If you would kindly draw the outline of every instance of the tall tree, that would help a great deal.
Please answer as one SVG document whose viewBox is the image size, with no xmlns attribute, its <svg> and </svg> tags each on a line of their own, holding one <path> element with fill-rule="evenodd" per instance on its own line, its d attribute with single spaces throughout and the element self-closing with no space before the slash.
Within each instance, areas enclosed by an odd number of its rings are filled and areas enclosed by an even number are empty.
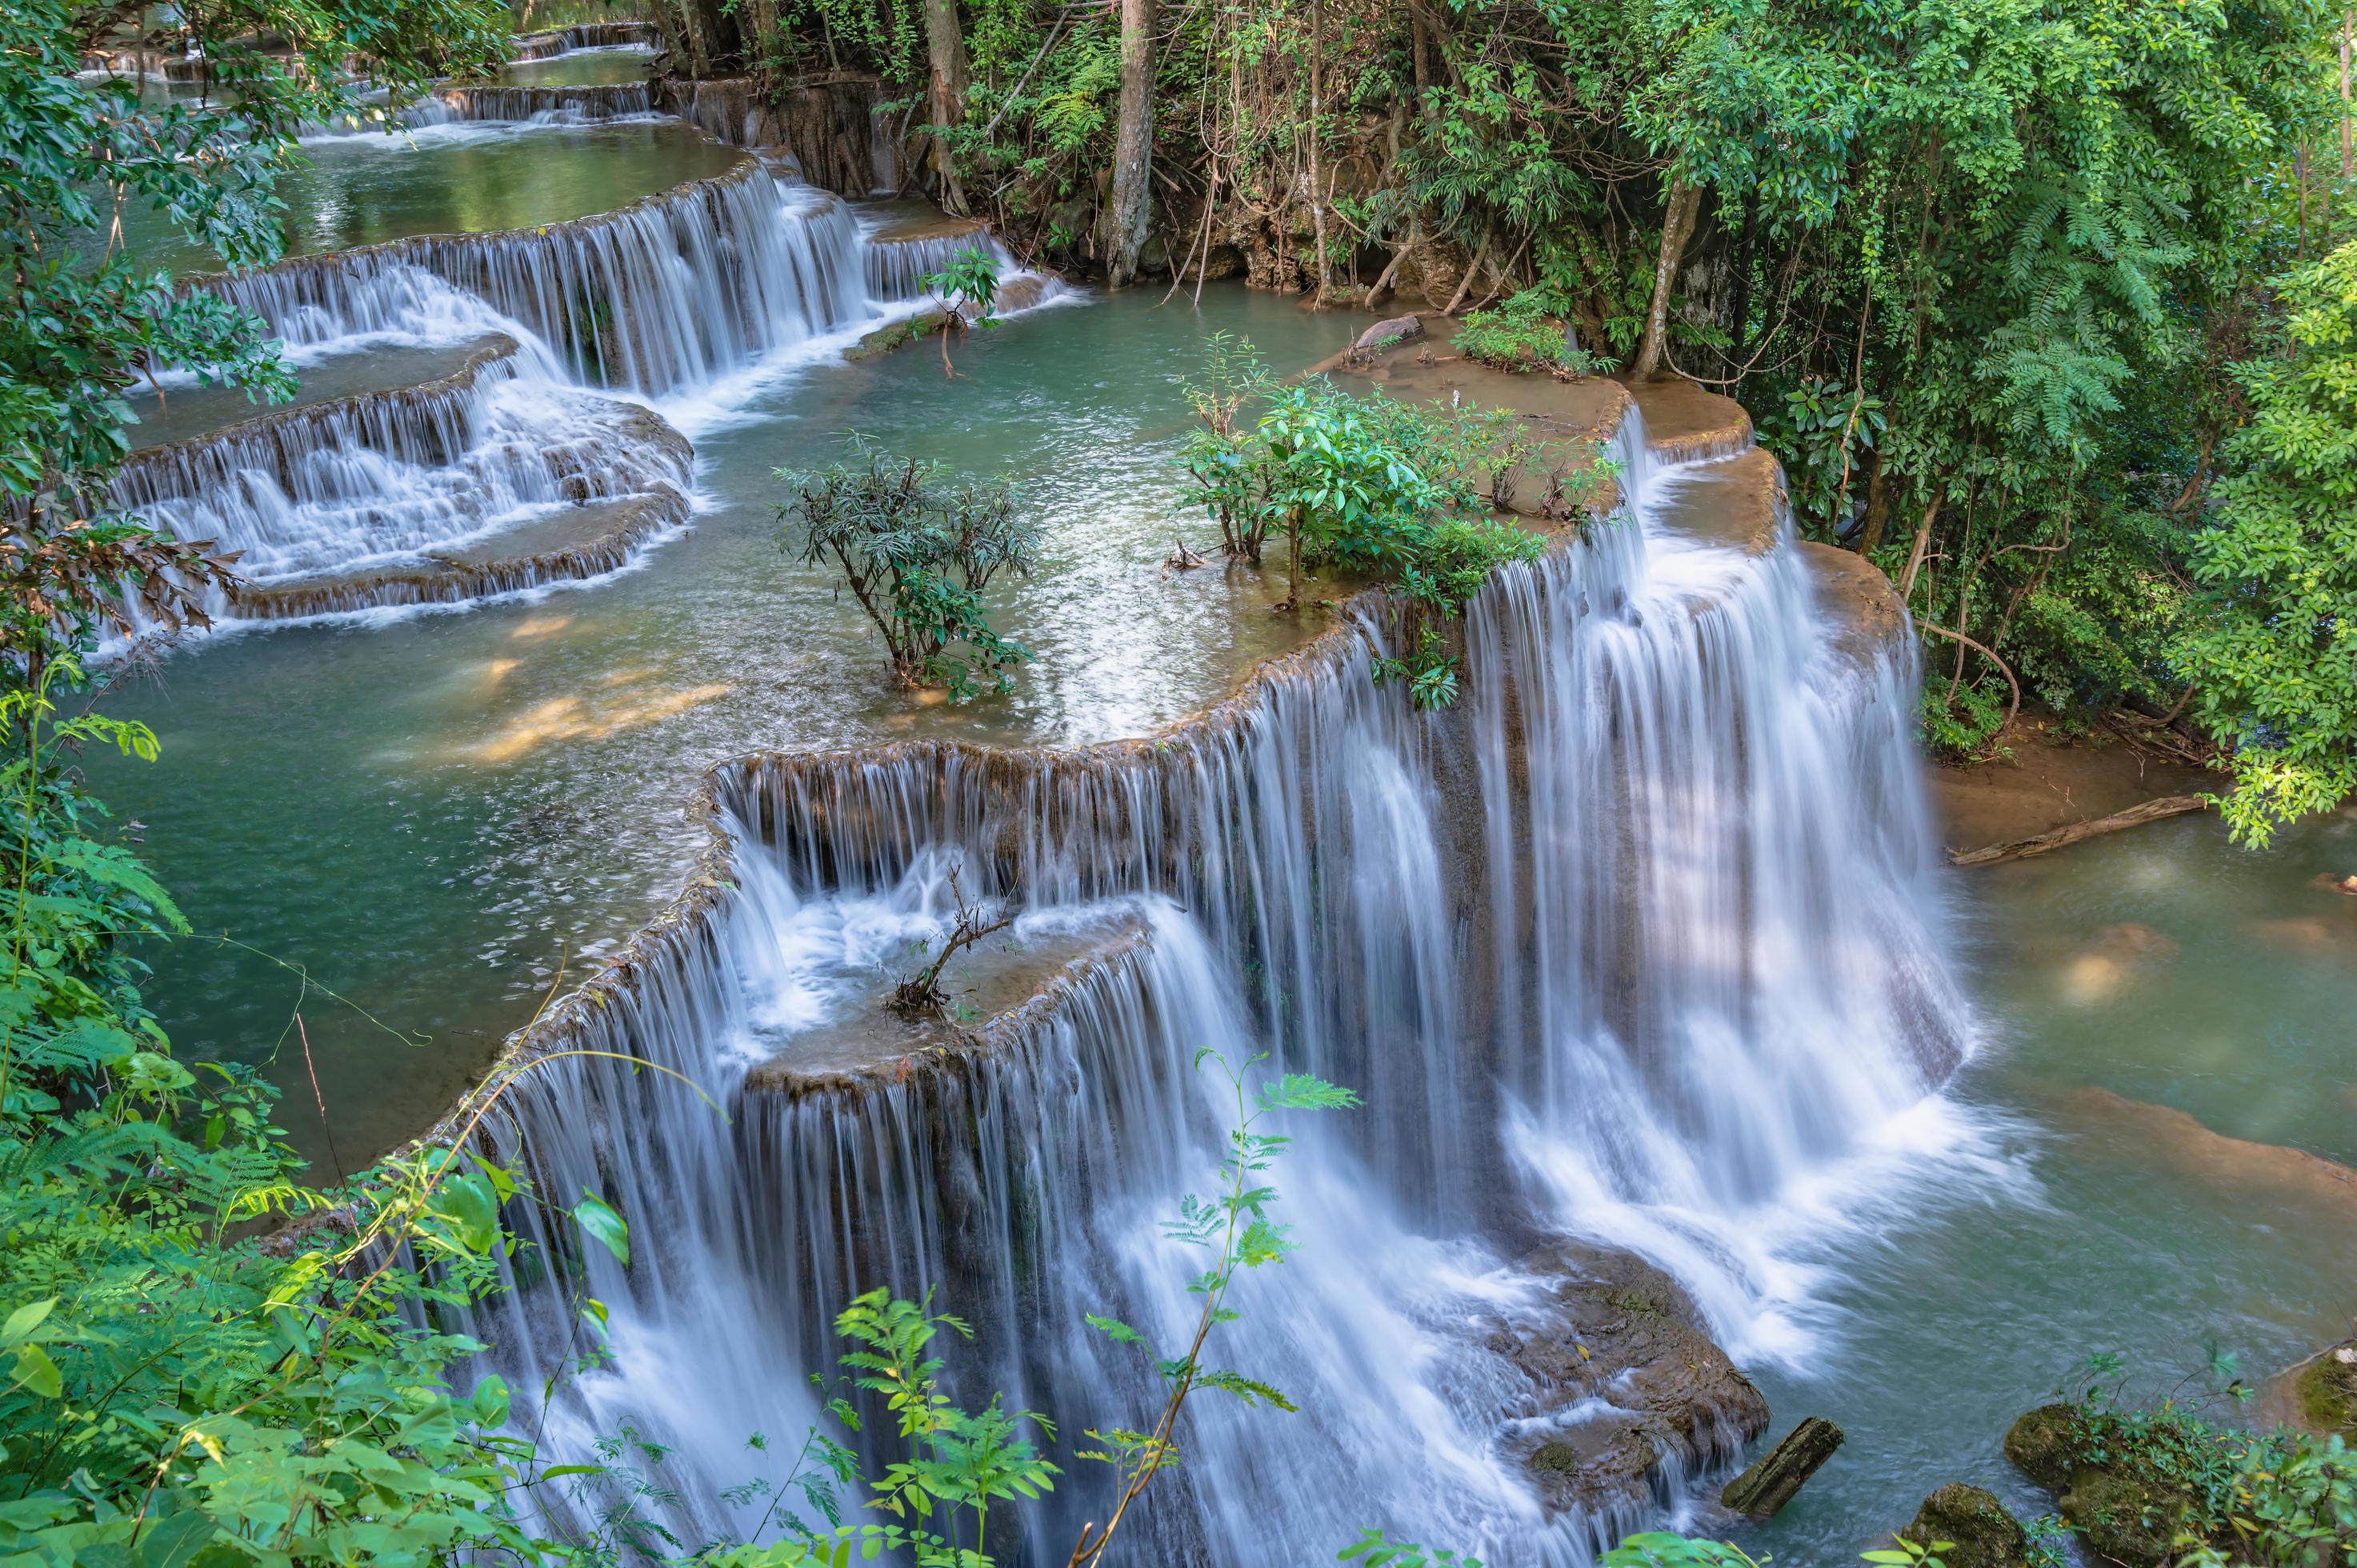
<svg viewBox="0 0 2357 1568">
<path fill-rule="evenodd" d="M 1107 270 L 1111 285 L 1120 288 L 1135 279 L 1149 221 L 1151 162 L 1153 140 L 1156 7 L 1152 0 L 1121 0 L 1120 86 L 1109 204 L 1102 220 Z"/>
<path fill-rule="evenodd" d="M 2357 241 L 2279 284 L 2289 312 L 2281 330 L 2281 350 L 2237 367 L 2250 406 L 2249 423 L 2227 440 L 2223 456 L 2231 472 L 2217 487 L 2218 521 L 2196 542 L 2193 566 L 2205 589 L 2182 650 L 2187 672 L 2198 684 L 2197 708 L 2208 727 L 2234 743 L 2230 760 L 2238 788 L 2224 802 L 2225 818 L 2239 838 L 2264 843 L 2279 822 L 2336 805 L 2357 787 Z"/>
<path fill-rule="evenodd" d="M 965 213 L 968 205 L 957 176 L 949 130 L 963 121 L 968 83 L 968 58 L 958 17 L 956 0 L 923 0 L 930 73 L 929 106 L 932 127 L 932 161 L 940 184 L 942 205 L 953 212 Z"/>
</svg>

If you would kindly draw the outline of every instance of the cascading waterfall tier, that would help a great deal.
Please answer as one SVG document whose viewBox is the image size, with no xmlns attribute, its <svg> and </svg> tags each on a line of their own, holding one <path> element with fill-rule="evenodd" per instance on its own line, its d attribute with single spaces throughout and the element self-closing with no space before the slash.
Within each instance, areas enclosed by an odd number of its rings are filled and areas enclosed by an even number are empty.
<svg viewBox="0 0 2357 1568">
<path fill-rule="evenodd" d="M 614 1369 L 569 1380 L 543 1429 L 565 1451 L 624 1421 L 667 1444 L 683 1540 L 726 1531 L 743 1431 L 799 1431 L 808 1375 L 831 1369 L 830 1317 L 851 1293 L 883 1283 L 976 1320 L 960 1388 L 1083 1423 L 1143 1424 L 1155 1402 L 1150 1373 L 1080 1321 L 1107 1312 L 1173 1347 L 1191 1326 L 1193 1257 L 1156 1230 L 1179 1193 L 1205 1190 L 1232 1114 L 1194 1052 L 1254 1053 L 1358 1088 L 1366 1108 L 1305 1129 L 1275 1180 L 1304 1250 L 1250 1284 L 1221 1354 L 1299 1401 L 1294 1416 L 1190 1403 L 1184 1465 L 1152 1490 L 1135 1548 L 1148 1561 L 1276 1563 L 1321 1558 L 1376 1523 L 1513 1563 L 1584 1562 L 1765 1424 L 1765 1406 L 1698 1329 L 1751 1345 L 1774 1310 L 1740 1241 L 1745 1215 L 1829 1170 L 1883 1118 L 1935 1086 L 1963 1048 L 1929 914 L 1930 840 L 1907 761 L 1912 671 L 1890 593 L 1797 545 L 1768 493 L 1758 548 L 1698 535 L 1674 503 L 1708 467 L 1661 460 L 1745 446 L 1740 411 L 1713 399 L 1717 425 L 1683 430 L 1674 403 L 1652 446 L 1632 413 L 1617 437 L 1635 519 L 1598 521 L 1534 565 L 1504 569 L 1469 609 L 1461 703 L 1427 714 L 1370 678 L 1390 622 L 1379 597 L 1204 715 L 1146 740 L 1062 751 L 917 742 L 841 754 L 759 756 L 715 769 L 703 800 L 714 843 L 685 896 L 597 979 L 511 1043 L 505 1069 L 534 1068 L 488 1138 L 558 1191 L 587 1186 L 661 1224 L 629 1271 L 518 1220 L 612 1310 Z M 964 894 L 1013 900 L 1026 937 L 1103 932 L 1039 994 L 960 1045 L 806 1061 L 814 1024 L 875 1005 L 852 977 L 942 921 L 952 867 Z M 473 1326 L 520 1386 L 540 1387 L 570 1332 L 558 1290 L 521 1283 Z M 1102 1517 L 1102 1480 L 1070 1475 L 1020 1557 L 1058 1561 L 1081 1518 Z M 726 1129 L 665 1077 L 548 1053 L 573 1046 L 658 1062 L 732 1106 Z"/>
<path fill-rule="evenodd" d="M 750 157 L 726 174 L 689 182 L 608 213 L 533 230 L 415 237 L 284 263 L 249 274 L 205 280 L 201 285 L 262 317 L 290 344 L 308 344 L 361 331 L 393 310 L 417 274 L 428 274 L 483 302 L 548 346 L 586 381 L 649 397 L 710 381 L 766 352 L 846 325 L 865 311 L 856 226 L 841 204 L 818 194 L 783 188 Z"/>
<path fill-rule="evenodd" d="M 587 124 L 653 113 L 652 90 L 646 82 L 541 86 L 477 85 L 442 88 L 424 102 L 404 112 L 404 122 L 414 126 L 457 123 L 494 122 L 533 122 L 548 125 Z"/>
<path fill-rule="evenodd" d="M 379 607 L 446 603 L 604 575 L 689 518 L 692 480 L 688 444 L 652 410 L 576 386 L 576 375 L 637 394 L 691 392 L 770 352 L 872 317 L 899 302 L 866 290 L 859 228 L 840 202 L 805 188 L 781 188 L 750 158 L 727 177 L 689 184 L 602 217 L 511 233 L 427 237 L 289 263 L 203 285 L 266 317 L 299 360 L 357 352 L 371 343 L 487 342 L 456 372 L 435 381 L 272 413 L 213 434 L 134 455 L 113 488 L 114 504 L 145 514 L 179 537 L 241 552 L 246 584 L 210 607 L 220 616 L 274 619 Z M 1010 278 L 1009 306 L 1030 302 L 1021 275 Z"/>
</svg>

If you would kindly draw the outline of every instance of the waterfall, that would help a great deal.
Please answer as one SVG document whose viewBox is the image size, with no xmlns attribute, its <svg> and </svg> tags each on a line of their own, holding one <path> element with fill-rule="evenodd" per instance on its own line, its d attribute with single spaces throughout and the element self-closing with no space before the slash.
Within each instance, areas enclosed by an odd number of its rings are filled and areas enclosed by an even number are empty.
<svg viewBox="0 0 2357 1568">
<path fill-rule="evenodd" d="M 728 174 L 684 184 L 606 214 L 538 230 L 425 236 L 286 262 L 256 273 L 210 280 L 206 285 L 297 342 L 324 332 L 345 333 L 384 312 L 377 301 L 388 284 L 415 271 L 429 274 L 517 321 L 593 383 L 650 396 L 709 381 L 764 352 L 848 324 L 865 310 L 856 227 L 841 205 L 821 194 L 780 188 L 759 164 L 749 159 Z"/>
<path fill-rule="evenodd" d="M 1063 751 L 910 742 L 848 753 L 759 756 L 715 769 L 704 804 L 715 843 L 684 900 L 511 1048 L 511 1063 L 575 1046 L 658 1062 L 730 1107 L 726 1123 L 669 1079 L 584 1057 L 543 1061 L 510 1096 L 492 1140 L 557 1191 L 598 1190 L 652 1235 L 628 1271 L 519 1216 L 533 1242 L 612 1311 L 613 1365 L 564 1380 L 544 1430 L 560 1457 L 626 1423 L 676 1451 L 660 1477 L 680 1498 L 665 1522 L 691 1541 L 741 1529 L 721 1490 L 749 1477 L 744 1434 L 797 1434 L 813 1416 L 806 1379 L 833 1369 L 832 1313 L 877 1283 L 974 1320 L 957 1388 L 1082 1424 L 1144 1424 L 1157 1400 L 1142 1364 L 1080 1321 L 1101 1311 L 1183 1344 L 1191 1259 L 1156 1229 L 1181 1193 L 1207 1189 L 1232 1113 L 1193 1063 L 1197 1048 L 1254 1053 L 1358 1088 L 1367 1106 L 1308 1128 L 1272 1180 L 1304 1245 L 1293 1262 L 1247 1277 L 1219 1358 L 1292 1394 L 1298 1414 L 1190 1402 L 1184 1466 L 1156 1482 L 1130 1549 L 1150 1562 L 1277 1563 L 1322 1559 L 1375 1523 L 1512 1563 L 1583 1563 L 1623 1530 L 1677 1509 L 1684 1483 L 1765 1424 L 1765 1405 L 1695 1327 L 1773 1353 L 1776 1260 L 1743 1244 L 1746 1217 L 1821 1182 L 1953 1066 L 1964 1014 L 1937 960 L 1928 832 L 1907 748 L 1912 677 L 1886 585 L 1881 635 L 1864 635 L 1834 592 L 1857 586 L 1791 538 L 1771 464 L 1748 457 L 1740 412 L 1718 400 L 1719 429 L 1649 445 L 1633 410 L 1617 437 L 1632 511 L 1489 585 L 1469 610 L 1460 705 L 1425 714 L 1369 678 L 1389 622 L 1376 601 L 1207 714 L 1147 740 Z M 945 917 L 951 867 L 968 894 L 1013 899 L 1027 942 L 1082 948 L 1028 1003 L 921 1053 L 877 1023 L 880 972 Z M 540 1387 L 574 1331 L 544 1274 L 492 1301 L 475 1331 L 518 1386 Z M 1105 1504 L 1106 1478 L 1075 1464 L 1015 1555 L 1052 1563 Z M 1726 540 L 1681 529 L 1681 491 L 1735 481 L 1765 524 Z M 1629 1345 L 1630 1294 L 1658 1307 Z"/>
</svg>

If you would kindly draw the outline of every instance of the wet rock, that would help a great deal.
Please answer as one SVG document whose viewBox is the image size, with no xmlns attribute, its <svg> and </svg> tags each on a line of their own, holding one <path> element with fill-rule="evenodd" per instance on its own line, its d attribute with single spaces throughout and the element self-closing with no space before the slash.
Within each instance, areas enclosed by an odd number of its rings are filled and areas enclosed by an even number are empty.
<svg viewBox="0 0 2357 1568">
<path fill-rule="evenodd" d="M 1952 1483 L 1939 1488 L 1926 1498 L 1912 1521 L 1898 1534 L 1903 1539 L 1927 1547 L 1935 1541 L 1953 1543 L 1939 1554 L 1947 1568 L 2028 1568 L 2030 1543 L 2028 1532 L 1995 1495 L 1981 1487 Z"/>
<path fill-rule="evenodd" d="M 940 330 L 947 319 L 946 310 L 936 306 L 876 328 L 866 334 L 844 354 L 846 360 L 856 361 L 877 357 Z"/>
<path fill-rule="evenodd" d="M 1379 321 L 1361 333 L 1354 343 L 1354 349 L 1361 352 L 1369 352 L 1394 343 L 1424 337 L 1426 328 L 1420 317 L 1409 315 Z"/>
<path fill-rule="evenodd" d="M 2357 874 L 2336 876 L 2330 873 L 2319 873 L 2311 881 L 2311 885 L 2321 890 L 2357 897 Z"/>
<path fill-rule="evenodd" d="M 2004 1441 L 2005 1457 L 2031 1480 L 2051 1491 L 2067 1487 L 2073 1468 L 2078 1412 L 2075 1405 L 2056 1403 L 2036 1408 L 2018 1418 L 2007 1433 Z"/>
<path fill-rule="evenodd" d="M 2319 1355 L 2299 1369 L 2293 1380 L 2298 1425 L 2319 1435 L 2338 1435 L 2357 1442 L 2357 1341 L 2350 1341 Z"/>
<path fill-rule="evenodd" d="M 1720 1500 L 1727 1508 L 1756 1517 L 1768 1517 L 1779 1511 L 1838 1448 L 1845 1439 L 1841 1429 L 1830 1421 L 1813 1416 L 1804 1419 L 1777 1444 L 1723 1488 Z"/>
<path fill-rule="evenodd" d="M 1602 1513 L 1641 1506 L 1653 1496 L 1655 1476 L 1666 1455 L 1692 1465 L 1728 1458 L 1768 1423 L 1767 1402 L 1702 1330 L 1700 1314 L 1671 1278 L 1637 1258 L 1569 1241 L 1542 1249 L 1521 1260 L 1521 1270 L 1546 1283 L 1534 1310 L 1518 1310 L 1485 1324 L 1489 1348 L 1529 1378 L 1530 1391 L 1505 1446 L 1550 1510 Z"/>
<path fill-rule="evenodd" d="M 2019 1418 L 2005 1437 L 2006 1456 L 2029 1477 L 2056 1495 L 2058 1513 L 2081 1531 L 2089 1548 L 2097 1555 L 2134 1568 L 2157 1568 L 2174 1560 L 2173 1541 L 2191 1505 L 2187 1494 L 2132 1475 L 2090 1464 L 2083 1458 L 2079 1409 L 2060 1402 L 2038 1408 Z"/>
</svg>

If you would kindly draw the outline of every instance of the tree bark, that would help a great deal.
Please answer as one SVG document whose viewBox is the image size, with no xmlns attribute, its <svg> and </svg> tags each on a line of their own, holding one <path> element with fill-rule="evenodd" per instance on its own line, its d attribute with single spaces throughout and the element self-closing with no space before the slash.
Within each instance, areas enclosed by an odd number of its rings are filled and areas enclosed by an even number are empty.
<svg viewBox="0 0 2357 1568">
<path fill-rule="evenodd" d="M 1844 1442 L 1843 1431 L 1830 1421 L 1813 1416 L 1803 1419 L 1790 1434 L 1723 1489 L 1720 1501 L 1734 1511 L 1764 1518 L 1778 1512 Z"/>
<path fill-rule="evenodd" d="M 2357 30 L 2357 8 L 2345 8 L 2339 47 L 2340 94 L 2342 104 L 2341 127 L 2341 160 L 2343 179 L 2357 178 L 2357 123 L 2352 119 L 2352 30 Z"/>
<path fill-rule="evenodd" d="M 1900 595 L 1903 606 L 1909 601 L 1926 552 L 1933 523 L 1941 509 L 1942 499 L 1936 493 L 1925 506 L 1899 587 Z"/>
<path fill-rule="evenodd" d="M 1134 282 L 1149 220 L 1151 158 L 1152 155 L 1155 0 L 1121 0 L 1121 78 L 1112 188 L 1103 223 L 1109 285 L 1116 289 Z"/>
<path fill-rule="evenodd" d="M 1670 186 L 1655 280 L 1645 331 L 1631 371 L 1640 381 L 1658 372 L 1664 352 L 1667 311 L 1678 268 L 1698 212 L 1701 190 L 1681 177 L 1673 177 Z"/>
<path fill-rule="evenodd" d="M 2112 815 L 2072 823 L 2029 838 L 1964 852 L 1950 852 L 1949 864 L 1961 866 L 1978 865 L 2038 855 L 2091 838 L 2137 825 L 2207 809 L 2210 800 L 2204 796 L 2174 796 L 2146 801 Z"/>
<path fill-rule="evenodd" d="M 1877 447 L 1868 457 L 1867 499 L 1857 551 L 1863 556 L 1870 558 L 1882 543 L 1890 509 L 1889 478 L 1880 449 Z"/>
<path fill-rule="evenodd" d="M 1733 348 L 1731 369 L 1736 381 L 1730 395 L 1738 393 L 1745 369 L 1746 351 L 1749 345 L 1749 323 L 1752 288 L 1752 275 L 1759 223 L 1759 200 L 1756 191 L 1745 199 L 1731 331 Z"/>
<path fill-rule="evenodd" d="M 969 69 L 954 0 L 925 0 L 924 10 L 930 59 L 931 80 L 929 106 L 934 131 L 931 160 L 939 179 L 942 203 L 946 209 L 963 215 L 967 206 L 954 173 L 952 152 L 944 130 L 962 120 Z"/>
</svg>

